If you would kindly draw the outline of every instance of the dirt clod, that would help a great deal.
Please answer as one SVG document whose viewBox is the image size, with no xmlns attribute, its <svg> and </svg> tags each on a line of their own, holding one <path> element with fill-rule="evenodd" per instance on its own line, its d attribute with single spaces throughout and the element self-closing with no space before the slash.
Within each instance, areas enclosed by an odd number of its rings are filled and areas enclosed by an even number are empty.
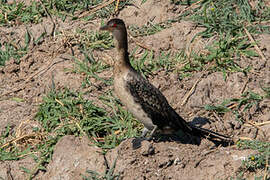
<svg viewBox="0 0 270 180">
<path fill-rule="evenodd" d="M 86 175 L 86 170 L 91 170 L 96 172 L 102 175 L 106 169 L 103 155 L 102 154 L 102 150 L 94 146 L 92 146 L 87 138 L 80 139 L 80 138 L 72 136 L 65 136 L 56 144 L 52 160 L 48 166 L 47 172 L 40 178 L 45 180 L 53 177 L 55 179 L 65 179 L 69 180 L 76 179 L 83 176 L 81 175 Z"/>
<path fill-rule="evenodd" d="M 148 141 L 142 141 L 141 144 L 142 144 L 140 150 L 141 148 L 141 153 L 143 156 L 147 156 L 152 155 L 155 153 L 155 148 L 154 148 L 152 143 Z"/>
</svg>

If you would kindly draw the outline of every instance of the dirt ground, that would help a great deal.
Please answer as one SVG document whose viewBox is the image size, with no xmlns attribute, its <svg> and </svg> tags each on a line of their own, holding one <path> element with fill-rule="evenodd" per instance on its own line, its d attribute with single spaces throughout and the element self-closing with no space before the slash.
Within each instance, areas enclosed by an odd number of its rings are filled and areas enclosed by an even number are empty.
<svg viewBox="0 0 270 180">
<path fill-rule="evenodd" d="M 132 139 L 125 140 L 116 148 L 111 150 L 104 156 L 99 148 L 93 147 L 87 139 L 70 136 L 65 136 L 56 145 L 52 160 L 49 164 L 46 172 L 39 172 L 34 179 L 82 179 L 81 175 L 87 175 L 85 170 L 89 169 L 104 174 L 107 165 L 111 168 L 115 162 L 115 174 L 119 174 L 122 179 L 181 179 L 185 180 L 192 179 L 228 179 L 232 177 L 236 177 L 241 169 L 241 162 L 249 156 L 258 152 L 251 150 L 239 150 L 236 146 L 220 147 L 215 147 L 213 143 L 207 140 L 202 140 L 200 145 L 184 144 L 173 142 L 152 142 L 144 141 L 139 149 L 133 150 L 131 144 Z M 203 127 L 234 137 L 242 137 L 270 141 L 270 124 L 262 126 L 259 131 L 256 127 L 241 125 L 229 111 L 225 116 L 221 121 L 201 107 L 207 104 L 218 104 L 229 98 L 240 98 L 243 93 L 250 90 L 257 93 L 262 94 L 261 84 L 270 87 L 270 61 L 264 61 L 259 57 L 250 59 L 243 58 L 239 64 L 244 67 L 250 64 L 253 68 L 248 75 L 238 72 L 229 74 L 227 80 L 224 81 L 222 72 L 209 73 L 205 72 L 196 72 L 191 76 L 179 81 L 175 74 L 169 74 L 162 70 L 151 76 L 150 81 L 162 91 L 176 111 L 188 121 L 196 122 L 199 117 L 203 117 L 209 119 L 211 123 L 205 124 Z M 10 124 L 14 131 L 21 123 L 33 120 L 44 95 L 50 91 L 53 77 L 57 89 L 67 88 L 80 91 L 84 90 L 81 86 L 84 76 L 65 70 L 73 68 L 74 64 L 71 50 L 66 41 L 60 36 L 46 37 L 40 45 L 32 46 L 27 54 L 21 58 L 21 64 L 16 64 L 14 60 L 7 61 L 6 66 L 0 68 L 0 132 L 4 131 L 5 127 Z M 182 21 L 153 35 L 141 37 L 135 39 L 157 51 L 164 50 L 184 50 L 189 53 L 193 50 L 200 51 L 212 40 L 198 38 L 191 43 L 192 37 L 203 29 L 195 26 L 192 22 Z M 125 20 L 127 25 L 143 25 L 153 18 L 153 23 L 162 22 L 177 15 L 183 9 L 177 9 L 168 1 L 159 1 L 149 0 L 145 3 L 127 7 L 120 12 L 119 17 Z M 34 160 L 30 157 L 17 161 L 8 161 L 0 162 L 0 177 L 7 179 L 25 179 L 29 176 L 20 168 L 21 166 L 31 169 L 35 167 Z M 264 99 L 256 107 L 252 107 L 248 112 L 243 113 L 245 119 L 250 122 L 263 122 L 270 121 L 270 99 Z M 76 20 L 58 21 L 56 30 L 71 32 L 76 28 L 98 30 L 101 19 L 88 22 Z M 23 44 L 22 40 L 26 31 L 25 25 L 19 25 L 15 27 L 0 27 L 1 41 L 7 41 L 14 38 L 18 44 Z M 44 19 L 41 23 L 27 25 L 34 37 L 39 37 L 45 28 L 47 32 L 51 31 L 53 26 L 50 19 Z M 267 60 L 270 58 L 270 34 L 264 34 L 254 37 Z M 103 52 L 94 51 L 94 55 L 108 61 L 112 61 L 114 50 Z M 195 90 L 186 103 L 182 104 L 184 97 L 198 80 L 198 83 Z M 254 179 L 254 174 L 263 176 L 263 172 L 246 172 L 244 176 L 248 179 Z M 74 57 L 82 57 L 79 50 L 74 48 Z M 108 78 L 112 76 L 112 72 L 108 70 L 102 74 Z M 91 95 L 93 99 L 103 92 L 97 90 Z M 130 39 L 130 49 L 136 48 L 136 43 Z M 14 101 L 14 97 L 24 99 L 22 102 Z M 149 6 L 156 11 L 149 11 Z M 33 122 L 32 127 L 39 126 Z"/>
</svg>

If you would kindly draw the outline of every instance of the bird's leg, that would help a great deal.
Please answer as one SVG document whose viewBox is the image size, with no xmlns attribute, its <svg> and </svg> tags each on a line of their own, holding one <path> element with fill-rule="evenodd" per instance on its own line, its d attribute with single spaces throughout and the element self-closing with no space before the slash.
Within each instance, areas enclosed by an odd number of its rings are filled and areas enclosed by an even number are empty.
<svg viewBox="0 0 270 180">
<path fill-rule="evenodd" d="M 150 134 L 150 138 L 152 138 L 153 135 L 157 129 L 157 125 L 154 125 L 154 127 Z"/>
<path fill-rule="evenodd" d="M 158 127 L 155 125 L 154 124 L 154 128 L 151 130 L 150 135 L 148 138 L 145 138 L 146 135 L 149 131 L 150 130 L 145 127 L 144 126 L 143 131 L 140 137 L 141 138 L 148 140 L 148 141 L 152 139 L 153 134 L 154 134 Z"/>
<path fill-rule="evenodd" d="M 144 127 L 143 130 L 142 134 L 141 135 L 142 138 L 144 138 L 149 131 L 148 129 Z"/>
</svg>

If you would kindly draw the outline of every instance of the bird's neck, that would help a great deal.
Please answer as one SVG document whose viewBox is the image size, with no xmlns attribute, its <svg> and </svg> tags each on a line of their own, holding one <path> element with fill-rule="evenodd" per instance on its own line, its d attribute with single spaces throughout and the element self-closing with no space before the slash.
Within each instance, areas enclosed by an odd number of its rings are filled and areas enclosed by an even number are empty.
<svg viewBox="0 0 270 180">
<path fill-rule="evenodd" d="M 114 64 L 114 73 L 117 74 L 122 72 L 126 69 L 130 69 L 131 67 L 131 65 L 129 59 L 128 51 L 127 42 L 122 42 L 122 43 L 117 42 L 116 45 L 117 53 L 117 57 Z"/>
</svg>

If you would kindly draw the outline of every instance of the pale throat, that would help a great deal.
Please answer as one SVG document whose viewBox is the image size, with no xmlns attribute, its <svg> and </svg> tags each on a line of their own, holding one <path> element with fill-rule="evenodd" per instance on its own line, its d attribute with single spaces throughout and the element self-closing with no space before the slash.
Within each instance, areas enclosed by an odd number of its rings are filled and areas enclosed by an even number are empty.
<svg viewBox="0 0 270 180">
<path fill-rule="evenodd" d="M 126 40 L 123 38 L 118 38 L 120 39 L 115 39 L 115 44 L 117 52 L 116 62 L 117 60 L 119 64 L 124 63 L 130 64 L 129 59 L 128 53 L 128 49 L 127 40 Z"/>
</svg>

